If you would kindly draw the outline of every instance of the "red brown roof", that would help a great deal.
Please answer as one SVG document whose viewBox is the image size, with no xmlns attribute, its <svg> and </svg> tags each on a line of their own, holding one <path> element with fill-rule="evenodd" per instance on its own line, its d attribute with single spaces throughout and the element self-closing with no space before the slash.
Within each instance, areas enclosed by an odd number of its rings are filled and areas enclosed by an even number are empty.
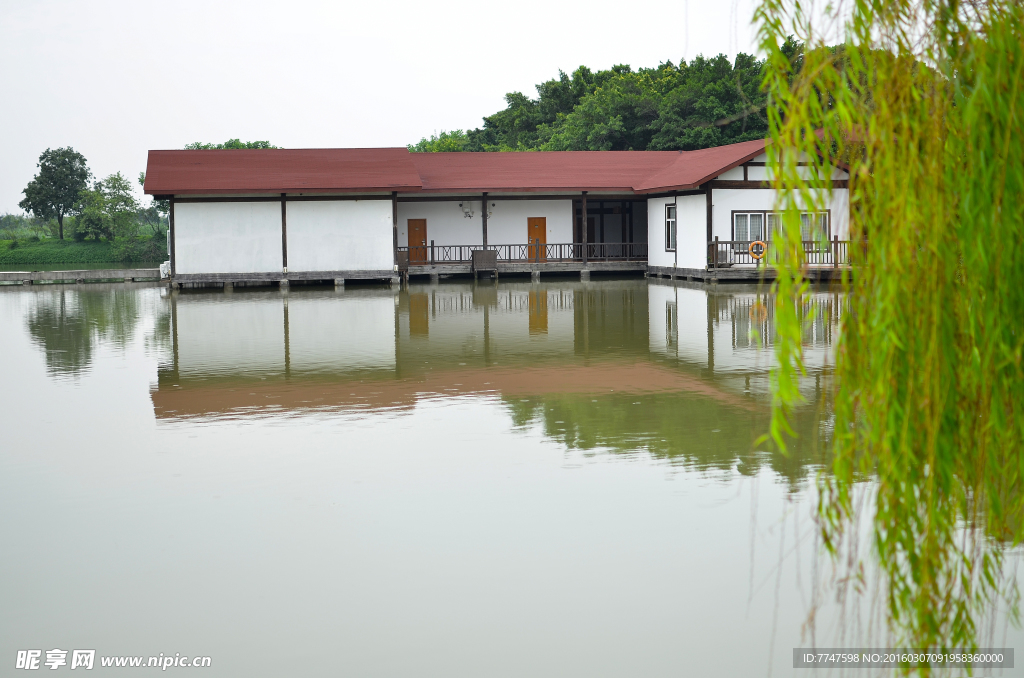
<svg viewBox="0 0 1024 678">
<path fill-rule="evenodd" d="M 184 150 L 150 151 L 144 191 L 152 195 L 368 192 L 434 193 L 519 192 L 574 192 L 578 191 L 647 193 L 690 189 L 764 152 L 765 141 L 752 141 L 696 151 L 596 151 L 497 153 L 409 153 L 405 148 L 352 149 L 308 149 Z"/>
<path fill-rule="evenodd" d="M 363 191 L 419 190 L 422 182 L 406 148 L 376 148 L 372 149 L 258 149 L 149 151 L 144 191 L 148 194 L 197 194 Z"/>
</svg>

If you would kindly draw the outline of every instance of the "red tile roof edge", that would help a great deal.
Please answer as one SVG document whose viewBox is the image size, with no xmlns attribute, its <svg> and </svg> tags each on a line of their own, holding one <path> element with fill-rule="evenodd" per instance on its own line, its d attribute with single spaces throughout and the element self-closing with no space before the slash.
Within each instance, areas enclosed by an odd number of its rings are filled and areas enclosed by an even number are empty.
<svg viewBox="0 0 1024 678">
<path fill-rule="evenodd" d="M 150 150 L 144 192 L 150 195 L 217 195 L 297 193 L 310 194 L 391 192 L 408 193 L 546 193 L 609 192 L 647 194 L 696 189 L 707 181 L 763 153 L 767 142 L 761 140 L 692 151 L 555 151 L 507 154 L 488 153 L 413 154 L 400 147 L 346 149 L 255 149 L 187 151 Z M 699 175 L 686 176 L 692 164 L 707 165 Z M 566 185 L 553 185 L 560 178 L 576 179 Z M 534 185 L 527 185 L 524 175 L 534 177 Z M 593 163 L 578 161 L 593 154 Z M 715 158 L 725 156 L 720 164 Z M 479 162 L 485 158 L 496 162 Z"/>
</svg>

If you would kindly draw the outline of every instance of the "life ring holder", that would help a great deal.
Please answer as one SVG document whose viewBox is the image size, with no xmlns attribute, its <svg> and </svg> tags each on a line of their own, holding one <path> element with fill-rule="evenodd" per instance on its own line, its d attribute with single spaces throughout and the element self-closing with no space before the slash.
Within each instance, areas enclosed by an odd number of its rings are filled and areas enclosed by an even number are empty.
<svg viewBox="0 0 1024 678">
<path fill-rule="evenodd" d="M 765 256 L 767 249 L 767 244 L 763 241 L 757 240 L 759 241 L 754 241 L 749 244 L 748 249 L 751 256 L 756 260 L 760 260 Z M 760 253 L 755 253 L 754 249 L 755 245 L 760 245 Z"/>
</svg>

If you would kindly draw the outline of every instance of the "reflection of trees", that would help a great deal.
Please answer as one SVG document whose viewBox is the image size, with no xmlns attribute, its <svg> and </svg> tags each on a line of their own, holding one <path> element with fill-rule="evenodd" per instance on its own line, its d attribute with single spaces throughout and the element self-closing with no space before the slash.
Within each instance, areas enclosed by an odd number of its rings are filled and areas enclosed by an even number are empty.
<svg viewBox="0 0 1024 678">
<path fill-rule="evenodd" d="M 30 334 L 35 342 L 44 350 L 49 373 L 76 375 L 86 368 L 91 361 L 93 349 L 93 336 L 85 315 L 79 307 L 77 295 L 61 291 L 49 294 L 38 293 L 35 309 L 29 314 L 27 323 Z"/>
<path fill-rule="evenodd" d="M 515 425 L 525 426 L 534 421 L 540 422 L 546 435 L 574 449 L 587 450 L 601 448 L 616 453 L 647 452 L 655 457 L 701 470 L 735 470 L 744 475 L 755 475 L 766 465 L 795 485 L 806 478 L 811 467 L 821 463 L 819 436 L 822 418 L 816 407 L 803 408 L 795 420 L 801 435 L 785 455 L 756 450 L 755 442 L 768 426 L 768 410 L 751 399 L 748 407 L 730 405 L 702 395 L 674 392 L 653 394 L 559 394 L 529 398 L 507 398 L 506 403 Z"/>
<path fill-rule="evenodd" d="M 51 374 L 76 376 L 89 368 L 97 343 L 104 342 L 123 348 L 134 336 L 140 316 L 140 303 L 137 291 L 128 288 L 72 290 L 62 289 L 35 293 L 35 309 L 28 314 L 27 326 L 33 341 L 45 351 L 47 369 Z"/>
</svg>

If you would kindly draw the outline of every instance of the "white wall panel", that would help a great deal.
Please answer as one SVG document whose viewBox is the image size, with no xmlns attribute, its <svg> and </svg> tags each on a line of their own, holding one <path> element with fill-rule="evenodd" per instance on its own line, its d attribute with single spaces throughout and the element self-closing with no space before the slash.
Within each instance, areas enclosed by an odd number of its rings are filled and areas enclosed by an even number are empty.
<svg viewBox="0 0 1024 678">
<path fill-rule="evenodd" d="M 490 244 L 519 244 L 528 242 L 527 219 L 533 217 L 546 217 L 547 236 L 546 243 L 572 243 L 572 200 L 516 200 L 512 201 L 488 200 L 489 204 L 493 202 L 492 214 L 488 221 L 488 239 Z"/>
<path fill-rule="evenodd" d="M 488 244 L 519 244 L 527 242 L 527 219 L 531 217 L 544 217 L 547 221 L 547 243 L 572 243 L 572 202 L 568 200 L 503 200 L 497 198 L 487 201 L 494 204 L 488 222 Z M 470 201 L 473 213 L 473 218 L 466 218 L 458 201 L 421 202 L 399 202 L 398 244 L 402 247 L 408 245 L 408 219 L 427 219 L 427 242 L 433 240 L 436 245 L 481 245 L 482 239 L 481 200 Z"/>
<path fill-rule="evenodd" d="M 175 230 L 175 261 L 176 273 L 184 274 L 211 273 L 258 273 L 283 271 L 280 202 L 224 202 L 220 203 L 178 203 L 174 204 Z"/>
<path fill-rule="evenodd" d="M 650 266 L 672 267 L 675 261 L 675 253 L 666 250 L 665 227 L 665 205 L 673 202 L 673 198 L 655 198 L 648 200 L 648 262 Z"/>
<path fill-rule="evenodd" d="M 776 191 L 772 189 L 755 190 L 747 189 L 716 189 L 712 191 L 713 207 L 713 234 L 721 240 L 732 240 L 732 212 L 745 210 L 758 211 L 773 211 L 776 207 Z M 831 213 L 832 234 L 838 236 L 840 240 L 848 239 L 849 223 L 848 189 L 831 189 L 826 197 L 826 204 Z"/>
<path fill-rule="evenodd" d="M 678 230 L 677 235 L 678 257 L 678 267 L 683 268 L 704 269 L 707 263 L 707 204 L 706 195 L 677 196 L 677 210 Z"/>
<path fill-rule="evenodd" d="M 465 218 L 458 202 L 398 202 L 398 246 L 403 247 L 408 246 L 408 219 L 427 219 L 427 245 L 432 240 L 438 245 L 482 245 L 482 232 L 479 200 L 473 203 L 474 218 Z"/>
<path fill-rule="evenodd" d="M 391 270 L 394 264 L 392 226 L 392 205 L 390 200 L 340 200 L 336 201 L 291 201 L 287 203 L 288 272 Z"/>
<path fill-rule="evenodd" d="M 673 198 L 657 198 L 648 200 L 649 248 L 648 261 L 651 266 L 689 268 L 704 268 L 707 260 L 706 231 L 706 199 L 704 195 L 692 195 Z M 673 203 L 674 200 L 677 207 L 677 253 L 665 249 L 665 205 Z"/>
</svg>

